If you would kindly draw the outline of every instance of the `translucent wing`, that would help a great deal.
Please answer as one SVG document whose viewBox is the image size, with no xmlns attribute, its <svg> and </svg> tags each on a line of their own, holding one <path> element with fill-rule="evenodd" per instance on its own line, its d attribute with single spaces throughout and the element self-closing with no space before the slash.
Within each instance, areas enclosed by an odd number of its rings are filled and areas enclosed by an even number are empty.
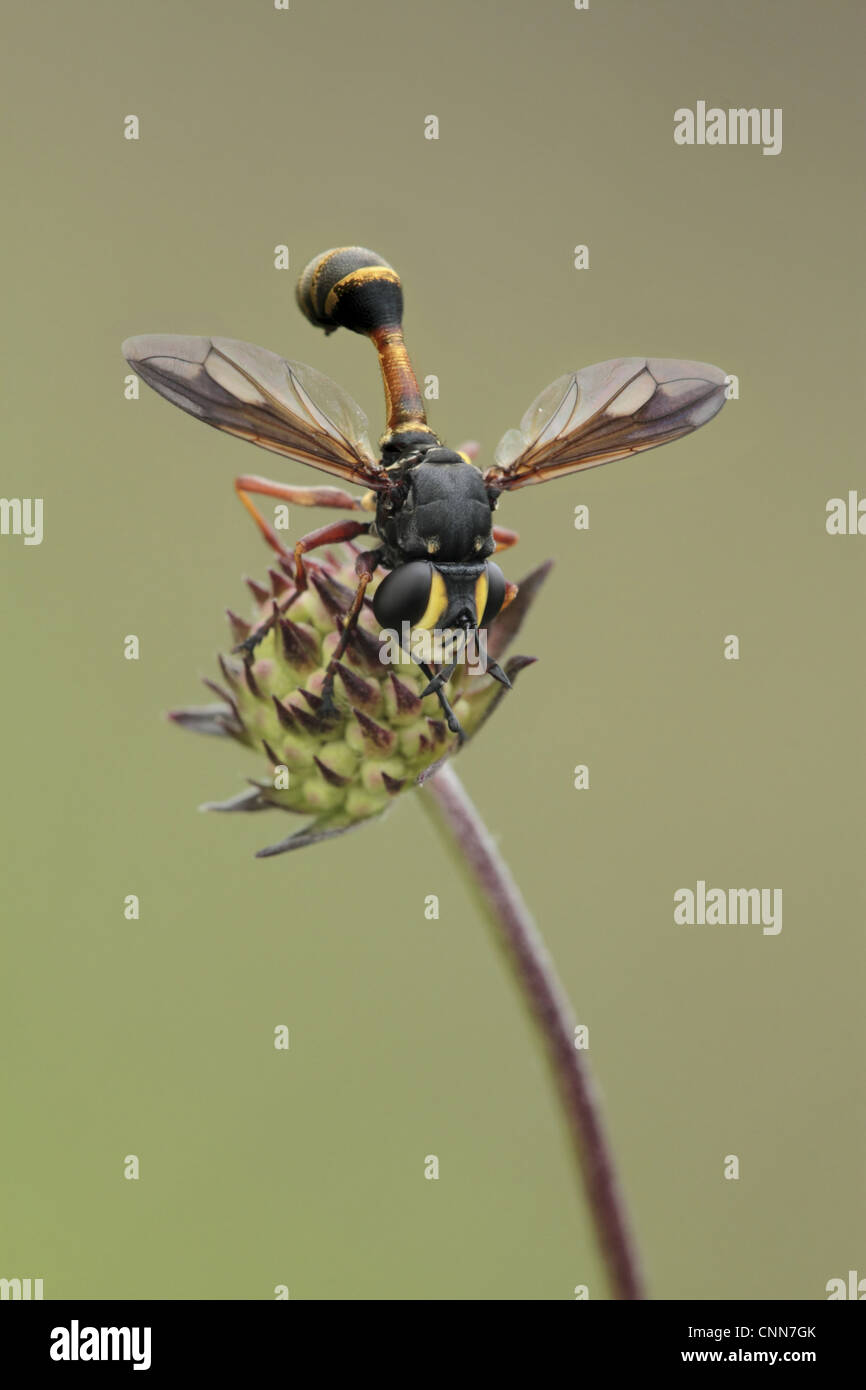
<svg viewBox="0 0 866 1390">
<path fill-rule="evenodd" d="M 559 378 L 537 397 L 523 418 L 519 429 L 507 432 L 496 449 L 494 465 L 484 474 L 487 485 L 510 490 L 605 463 L 681 438 L 710 420 L 721 408 L 725 399 L 726 376 L 719 368 L 703 363 L 665 359 L 627 358 L 600 363 Z"/>
<path fill-rule="evenodd" d="M 127 339 L 122 352 L 137 374 L 166 399 L 210 425 L 282 455 L 350 481 L 380 487 L 384 471 L 375 457 L 368 435 L 368 421 L 358 405 L 331 380 L 304 364 L 284 360 L 266 349 L 231 339 L 162 335 L 147 335 Z"/>
</svg>

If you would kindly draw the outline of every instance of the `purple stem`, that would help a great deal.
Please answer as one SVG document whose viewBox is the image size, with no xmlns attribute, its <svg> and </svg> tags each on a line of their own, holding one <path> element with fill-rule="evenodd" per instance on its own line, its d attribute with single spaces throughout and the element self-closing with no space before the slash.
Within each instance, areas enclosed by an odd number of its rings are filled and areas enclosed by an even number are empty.
<svg viewBox="0 0 866 1390">
<path fill-rule="evenodd" d="M 599 1101 L 584 1052 L 574 1047 L 576 1020 L 542 938 L 510 872 L 456 773 L 448 762 L 425 785 L 423 790 L 435 799 L 440 817 L 460 852 L 496 929 L 503 938 L 521 989 L 540 1029 L 568 1119 L 592 1219 L 615 1299 L 638 1300 L 646 1297 L 640 1264 L 601 1113 Z"/>
</svg>

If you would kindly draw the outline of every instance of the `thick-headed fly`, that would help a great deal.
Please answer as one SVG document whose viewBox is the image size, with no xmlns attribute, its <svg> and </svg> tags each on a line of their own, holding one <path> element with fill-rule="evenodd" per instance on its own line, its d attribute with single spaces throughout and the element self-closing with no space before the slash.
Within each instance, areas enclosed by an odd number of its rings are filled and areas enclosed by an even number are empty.
<svg viewBox="0 0 866 1390">
<path fill-rule="evenodd" d="M 340 326 L 370 337 L 377 350 L 385 388 L 388 428 L 374 451 L 363 412 L 337 385 L 311 368 L 252 345 L 232 339 L 152 335 L 128 338 L 122 351 L 136 373 L 165 398 L 214 427 L 367 489 L 361 497 L 335 486 L 299 487 L 245 474 L 234 483 L 240 499 L 294 578 L 296 592 L 308 583 L 303 556 L 319 547 L 368 535 L 378 543 L 357 557 L 358 586 L 323 687 L 322 717 L 331 712 L 335 663 L 342 657 L 377 567 L 390 571 L 374 591 L 372 610 L 382 628 L 435 631 L 468 640 L 489 624 L 518 592 L 489 556 L 516 543 L 517 533 L 493 525 L 493 512 L 502 493 L 620 459 L 680 438 L 709 421 L 725 402 L 726 376 L 718 367 L 692 361 L 634 358 L 611 360 L 564 375 L 547 387 L 497 447 L 494 464 L 482 474 L 467 457 L 444 446 L 428 425 L 419 388 L 402 335 L 403 297 L 399 275 L 379 256 L 361 247 L 330 249 L 310 262 L 297 285 L 297 300 L 306 317 L 329 333 Z M 251 498 L 265 496 L 300 505 L 373 513 L 372 520 L 343 519 L 305 535 L 289 552 Z M 436 672 L 420 662 L 429 683 L 424 693 L 436 692 L 452 731 L 460 732 L 445 690 L 456 661 Z M 273 621 L 271 617 L 242 644 L 248 659 Z M 491 661 L 487 672 L 507 685 L 507 676 Z"/>
</svg>

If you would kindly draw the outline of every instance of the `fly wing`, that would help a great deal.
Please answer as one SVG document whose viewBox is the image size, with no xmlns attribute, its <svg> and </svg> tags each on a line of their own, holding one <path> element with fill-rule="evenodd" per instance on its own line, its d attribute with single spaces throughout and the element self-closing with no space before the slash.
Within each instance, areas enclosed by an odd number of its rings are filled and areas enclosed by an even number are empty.
<svg viewBox="0 0 866 1390">
<path fill-rule="evenodd" d="M 372 488 L 382 485 L 383 471 L 370 444 L 368 421 L 359 406 L 329 378 L 301 363 L 285 360 L 261 347 L 232 339 L 146 334 L 126 340 L 122 352 L 136 373 L 164 398 L 208 424 L 298 462 Z"/>
<path fill-rule="evenodd" d="M 508 491 L 602 464 L 678 439 L 705 424 L 720 410 L 725 401 L 726 373 L 706 363 L 666 359 L 626 358 L 603 362 L 559 378 L 537 397 L 524 416 L 519 429 L 507 432 L 496 449 L 494 465 L 483 475 L 488 486 Z"/>
</svg>

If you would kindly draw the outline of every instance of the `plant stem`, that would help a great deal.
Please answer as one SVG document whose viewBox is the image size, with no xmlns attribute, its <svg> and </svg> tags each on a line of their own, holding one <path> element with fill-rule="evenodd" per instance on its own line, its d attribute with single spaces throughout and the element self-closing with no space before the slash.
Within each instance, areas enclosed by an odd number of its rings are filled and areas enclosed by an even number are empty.
<svg viewBox="0 0 866 1390">
<path fill-rule="evenodd" d="M 594 1227 L 615 1299 L 634 1300 L 646 1297 L 640 1264 L 602 1117 L 600 1105 L 584 1052 L 575 1047 L 576 1019 L 540 933 L 507 866 L 451 764 L 447 763 L 423 786 L 422 797 L 451 844 L 456 845 L 473 884 L 515 970 L 518 985 L 538 1025 L 553 1070 L 575 1148 Z"/>
</svg>

